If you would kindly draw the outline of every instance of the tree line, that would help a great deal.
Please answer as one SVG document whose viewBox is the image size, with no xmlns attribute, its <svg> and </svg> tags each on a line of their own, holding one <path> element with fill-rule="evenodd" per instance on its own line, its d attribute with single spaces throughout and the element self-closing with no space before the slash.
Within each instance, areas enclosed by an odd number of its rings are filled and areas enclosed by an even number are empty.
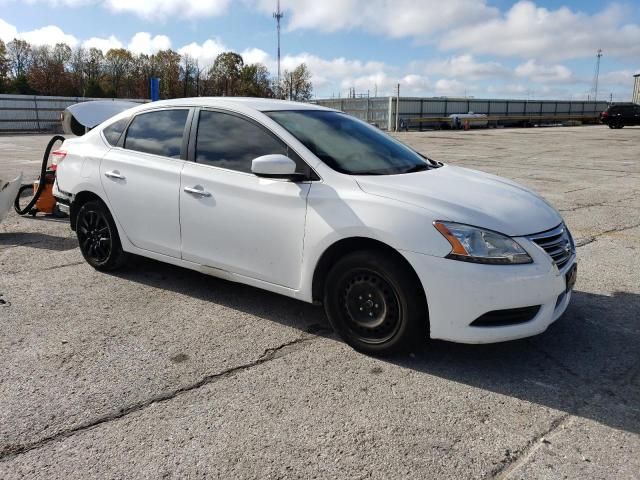
<svg viewBox="0 0 640 480">
<path fill-rule="evenodd" d="M 270 75 L 266 66 L 260 63 L 245 63 L 241 55 L 234 52 L 225 52 L 218 55 L 210 67 L 201 65 L 197 59 L 170 49 L 151 54 L 135 54 L 124 48 L 111 49 L 105 53 L 96 48 L 70 47 L 62 42 L 52 46 L 34 46 L 23 40 L 15 39 L 6 44 L 0 39 L 0 93 L 29 94 L 113 98 L 150 98 L 150 78 L 160 78 L 160 98 L 173 98 L 197 96 L 243 96 L 277 98 L 284 98 L 300 101 L 310 100 L 312 96 L 311 74 L 304 62 L 291 71 L 284 70 L 280 83 Z"/>
</svg>

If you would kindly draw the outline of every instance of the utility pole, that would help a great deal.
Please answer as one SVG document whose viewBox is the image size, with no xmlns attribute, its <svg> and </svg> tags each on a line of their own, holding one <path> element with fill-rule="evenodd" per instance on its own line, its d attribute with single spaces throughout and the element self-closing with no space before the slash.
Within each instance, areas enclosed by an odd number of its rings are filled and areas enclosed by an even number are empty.
<svg viewBox="0 0 640 480">
<path fill-rule="evenodd" d="M 285 15 L 281 12 L 280 5 L 280 0 L 277 0 L 277 10 L 273 13 L 273 17 L 276 19 L 277 27 L 277 74 L 278 86 L 280 89 L 281 73 L 281 58 L 280 35 L 280 26 L 281 20 Z"/>
<path fill-rule="evenodd" d="M 399 120 L 400 100 L 400 83 L 398 83 L 397 86 L 396 106 L 395 127 L 395 131 L 398 132 L 399 126 Z"/>
<path fill-rule="evenodd" d="M 599 76 L 600 65 L 601 57 L 603 56 L 602 49 L 598 49 L 596 57 L 597 57 L 596 63 L 593 83 L 594 97 L 594 101 L 597 101 L 598 90 Z"/>
</svg>

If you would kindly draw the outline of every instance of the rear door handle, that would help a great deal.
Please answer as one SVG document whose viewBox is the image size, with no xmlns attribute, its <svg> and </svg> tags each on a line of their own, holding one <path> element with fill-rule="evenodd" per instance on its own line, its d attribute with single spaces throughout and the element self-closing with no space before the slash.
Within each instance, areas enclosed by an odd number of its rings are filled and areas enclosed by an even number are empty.
<svg viewBox="0 0 640 480">
<path fill-rule="evenodd" d="M 203 187 L 202 187 L 198 185 L 194 187 L 185 187 L 184 190 L 187 193 L 198 196 L 203 197 L 210 197 L 212 193 L 205 191 Z"/>
<path fill-rule="evenodd" d="M 105 174 L 104 175 L 109 178 L 123 180 L 126 178 L 122 175 L 121 175 L 119 171 L 115 170 L 113 171 L 105 172 Z"/>
</svg>

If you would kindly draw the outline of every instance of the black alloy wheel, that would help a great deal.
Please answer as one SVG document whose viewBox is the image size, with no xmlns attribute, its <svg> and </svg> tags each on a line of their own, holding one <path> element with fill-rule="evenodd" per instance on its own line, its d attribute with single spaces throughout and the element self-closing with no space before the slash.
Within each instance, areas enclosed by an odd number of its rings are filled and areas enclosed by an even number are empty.
<svg viewBox="0 0 640 480">
<path fill-rule="evenodd" d="M 123 265 L 126 259 L 126 255 L 122 249 L 115 224 L 107 208 L 101 201 L 91 201 L 83 204 L 78 213 L 76 224 L 76 231 L 81 251 L 85 259 L 90 265 L 99 270 L 107 271 L 116 269 Z"/>
</svg>

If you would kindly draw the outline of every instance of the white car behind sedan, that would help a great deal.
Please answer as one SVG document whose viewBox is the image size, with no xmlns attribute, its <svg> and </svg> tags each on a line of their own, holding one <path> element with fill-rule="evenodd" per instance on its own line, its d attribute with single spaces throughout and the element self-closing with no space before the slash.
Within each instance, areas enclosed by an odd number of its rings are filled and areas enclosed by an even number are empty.
<svg viewBox="0 0 640 480">
<path fill-rule="evenodd" d="M 506 179 L 429 160 L 373 127 L 340 112 L 312 105 L 266 99 L 200 98 L 155 102 L 124 111 L 80 137 L 65 141 L 58 154 L 56 198 L 70 207 L 71 221 L 86 261 L 98 270 L 111 270 L 125 265 L 128 254 L 141 255 L 318 304 L 323 304 L 334 329 L 354 348 L 369 353 L 390 353 L 431 338 L 473 343 L 505 341 L 541 333 L 566 310 L 575 280 L 576 260 L 574 243 L 558 212 L 536 194 Z"/>
</svg>

